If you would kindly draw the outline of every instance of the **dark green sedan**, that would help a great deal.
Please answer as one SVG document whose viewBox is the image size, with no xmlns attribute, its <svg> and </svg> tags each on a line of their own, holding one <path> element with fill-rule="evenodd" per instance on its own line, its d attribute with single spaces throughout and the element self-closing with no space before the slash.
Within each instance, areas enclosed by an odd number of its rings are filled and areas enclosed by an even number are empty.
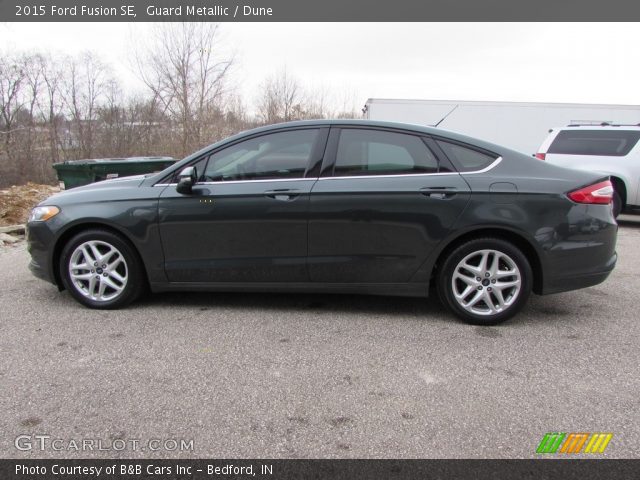
<svg viewBox="0 0 640 480">
<path fill-rule="evenodd" d="M 319 292 L 426 297 L 433 285 L 447 308 L 467 322 L 488 325 L 506 320 L 521 310 L 531 292 L 542 295 L 591 286 L 604 281 L 614 267 L 617 226 L 610 207 L 613 190 L 607 177 L 553 166 L 499 146 L 438 129 L 382 122 L 325 120 L 279 124 L 248 131 L 209 146 L 157 174 L 110 180 L 66 191 L 48 198 L 33 210 L 27 226 L 32 273 L 68 291 L 79 302 L 91 308 L 119 308 L 131 303 L 144 291 L 236 291 Z"/>
</svg>

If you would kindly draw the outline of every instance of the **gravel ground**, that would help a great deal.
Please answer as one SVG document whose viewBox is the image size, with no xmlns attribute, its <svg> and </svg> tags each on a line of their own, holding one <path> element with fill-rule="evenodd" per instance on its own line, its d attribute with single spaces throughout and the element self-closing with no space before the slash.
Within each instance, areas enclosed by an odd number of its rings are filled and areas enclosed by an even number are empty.
<svg viewBox="0 0 640 480">
<path fill-rule="evenodd" d="M 26 267 L 29 258 L 24 243 L 0 249 L 0 432 L 0 456 L 7 458 L 165 457 L 268 458 L 487 458 L 531 457 L 545 432 L 613 432 L 605 457 L 640 458 L 640 327 L 637 295 L 640 285 L 640 217 L 621 216 L 618 267 L 604 284 L 584 290 L 533 299 L 519 316 L 501 327 L 482 328 L 460 324 L 434 300 L 351 296 L 240 294 L 167 294 L 152 296 L 122 311 L 92 311 L 82 307 L 56 288 L 31 276 Z M 107 450 L 75 450 L 87 439 Z M 33 448 L 23 451 L 14 447 L 17 435 L 24 435 L 22 449 L 31 441 Z M 176 450 L 171 440 L 186 440 L 187 450 Z M 48 435 L 42 451 L 35 435 Z"/>
</svg>

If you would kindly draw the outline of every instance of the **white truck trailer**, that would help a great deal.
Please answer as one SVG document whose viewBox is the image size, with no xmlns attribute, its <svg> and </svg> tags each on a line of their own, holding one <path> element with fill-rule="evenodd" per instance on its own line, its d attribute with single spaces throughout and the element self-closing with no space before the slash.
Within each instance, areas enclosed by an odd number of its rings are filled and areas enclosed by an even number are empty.
<svg viewBox="0 0 640 480">
<path fill-rule="evenodd" d="M 640 105 L 571 104 L 567 103 L 499 102 L 438 100 L 382 99 L 372 98 L 367 101 L 364 110 L 365 117 L 372 120 L 393 121 L 431 126 L 457 132 L 505 146 L 530 155 L 534 154 L 552 128 L 566 126 L 570 124 L 640 124 Z"/>
</svg>

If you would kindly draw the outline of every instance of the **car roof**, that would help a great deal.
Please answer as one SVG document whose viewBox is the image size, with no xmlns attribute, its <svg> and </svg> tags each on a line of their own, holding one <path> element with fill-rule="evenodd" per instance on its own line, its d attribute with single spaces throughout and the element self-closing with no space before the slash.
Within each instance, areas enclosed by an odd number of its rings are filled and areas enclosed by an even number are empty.
<svg viewBox="0 0 640 480">
<path fill-rule="evenodd" d="M 282 128 L 301 126 L 364 126 L 397 129 L 410 130 L 418 132 L 436 135 L 440 132 L 446 132 L 446 131 L 432 127 L 417 124 L 383 121 L 359 119 L 318 119 L 316 120 L 303 120 L 279 123 L 257 128 L 250 131 L 261 131 L 276 130 Z"/>
<path fill-rule="evenodd" d="M 416 124 L 382 121 L 350 119 L 319 119 L 317 120 L 305 120 L 286 122 L 264 126 L 249 130 L 244 131 L 225 139 L 217 143 L 226 143 L 249 135 L 290 128 L 301 127 L 358 126 L 384 128 L 402 130 L 417 133 L 443 137 L 476 146 L 491 151 L 498 152 L 507 150 L 505 147 L 461 134 L 443 129 Z M 208 149 L 217 144 L 206 147 Z"/>
</svg>

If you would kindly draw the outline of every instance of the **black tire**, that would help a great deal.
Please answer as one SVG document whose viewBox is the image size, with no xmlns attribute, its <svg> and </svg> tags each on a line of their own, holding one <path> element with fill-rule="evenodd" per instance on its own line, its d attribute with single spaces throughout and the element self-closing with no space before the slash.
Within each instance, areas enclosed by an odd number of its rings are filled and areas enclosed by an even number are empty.
<svg viewBox="0 0 640 480">
<path fill-rule="evenodd" d="M 614 219 L 615 218 L 619 217 L 618 216 L 621 212 L 623 208 L 622 202 L 622 198 L 621 197 L 617 191 L 614 191 L 612 198 L 612 207 Z"/>
<path fill-rule="evenodd" d="M 90 229 L 74 235 L 62 249 L 59 265 L 60 277 L 66 290 L 80 303 L 88 307 L 96 309 L 116 309 L 124 307 L 138 298 L 145 289 L 146 285 L 146 279 L 141 261 L 137 253 L 128 241 L 121 236 L 108 230 L 96 229 Z M 94 242 L 99 252 L 108 252 L 108 245 L 116 251 L 108 261 L 112 261 L 121 255 L 123 261 L 117 264 L 110 274 L 108 269 L 111 265 L 105 264 L 108 268 L 101 270 L 102 265 L 92 265 L 88 271 L 84 266 L 73 270 L 70 263 L 73 258 L 76 266 L 80 258 L 83 266 L 89 264 L 78 248 L 88 243 L 86 242 Z M 115 285 L 122 289 L 119 291 L 108 286 L 104 287 L 103 299 L 98 299 L 98 295 L 90 296 L 89 291 L 89 280 L 71 279 L 72 271 L 76 274 L 85 275 L 95 279 L 94 285 L 100 290 L 100 283 L 106 283 L 108 279 L 110 285 Z M 126 282 L 115 281 L 110 275 L 117 275 L 121 278 L 125 278 Z M 90 248 L 86 247 L 89 254 L 95 256 Z"/>
<path fill-rule="evenodd" d="M 437 279 L 438 294 L 443 304 L 462 320 L 470 324 L 487 326 L 502 323 L 517 314 L 526 303 L 531 292 L 533 276 L 531 266 L 523 253 L 510 242 L 495 238 L 477 238 L 464 243 L 449 252 L 438 270 Z M 481 266 L 480 261 L 475 265 L 475 259 L 481 260 L 483 255 L 480 251 L 495 252 L 495 254 L 487 253 L 488 264 L 497 258 L 497 273 L 494 277 L 488 271 L 477 277 L 460 265 L 463 260 L 476 268 Z M 519 285 L 500 289 L 497 282 L 513 283 L 519 278 Z M 488 300 L 479 299 L 476 308 L 470 305 L 477 295 L 488 295 Z M 454 281 L 454 275 L 460 267 L 464 273 L 465 281 L 459 278 Z M 454 288 L 461 296 L 467 287 L 471 289 L 460 301 L 456 299 Z M 503 301 L 503 306 L 499 307 L 498 292 Z M 514 271 L 516 275 L 508 275 L 508 271 Z M 468 304 L 466 310 L 460 302 Z M 493 309 L 488 305 L 489 301 L 493 304 Z M 502 292 L 506 292 L 507 299 L 505 299 Z"/>
</svg>

